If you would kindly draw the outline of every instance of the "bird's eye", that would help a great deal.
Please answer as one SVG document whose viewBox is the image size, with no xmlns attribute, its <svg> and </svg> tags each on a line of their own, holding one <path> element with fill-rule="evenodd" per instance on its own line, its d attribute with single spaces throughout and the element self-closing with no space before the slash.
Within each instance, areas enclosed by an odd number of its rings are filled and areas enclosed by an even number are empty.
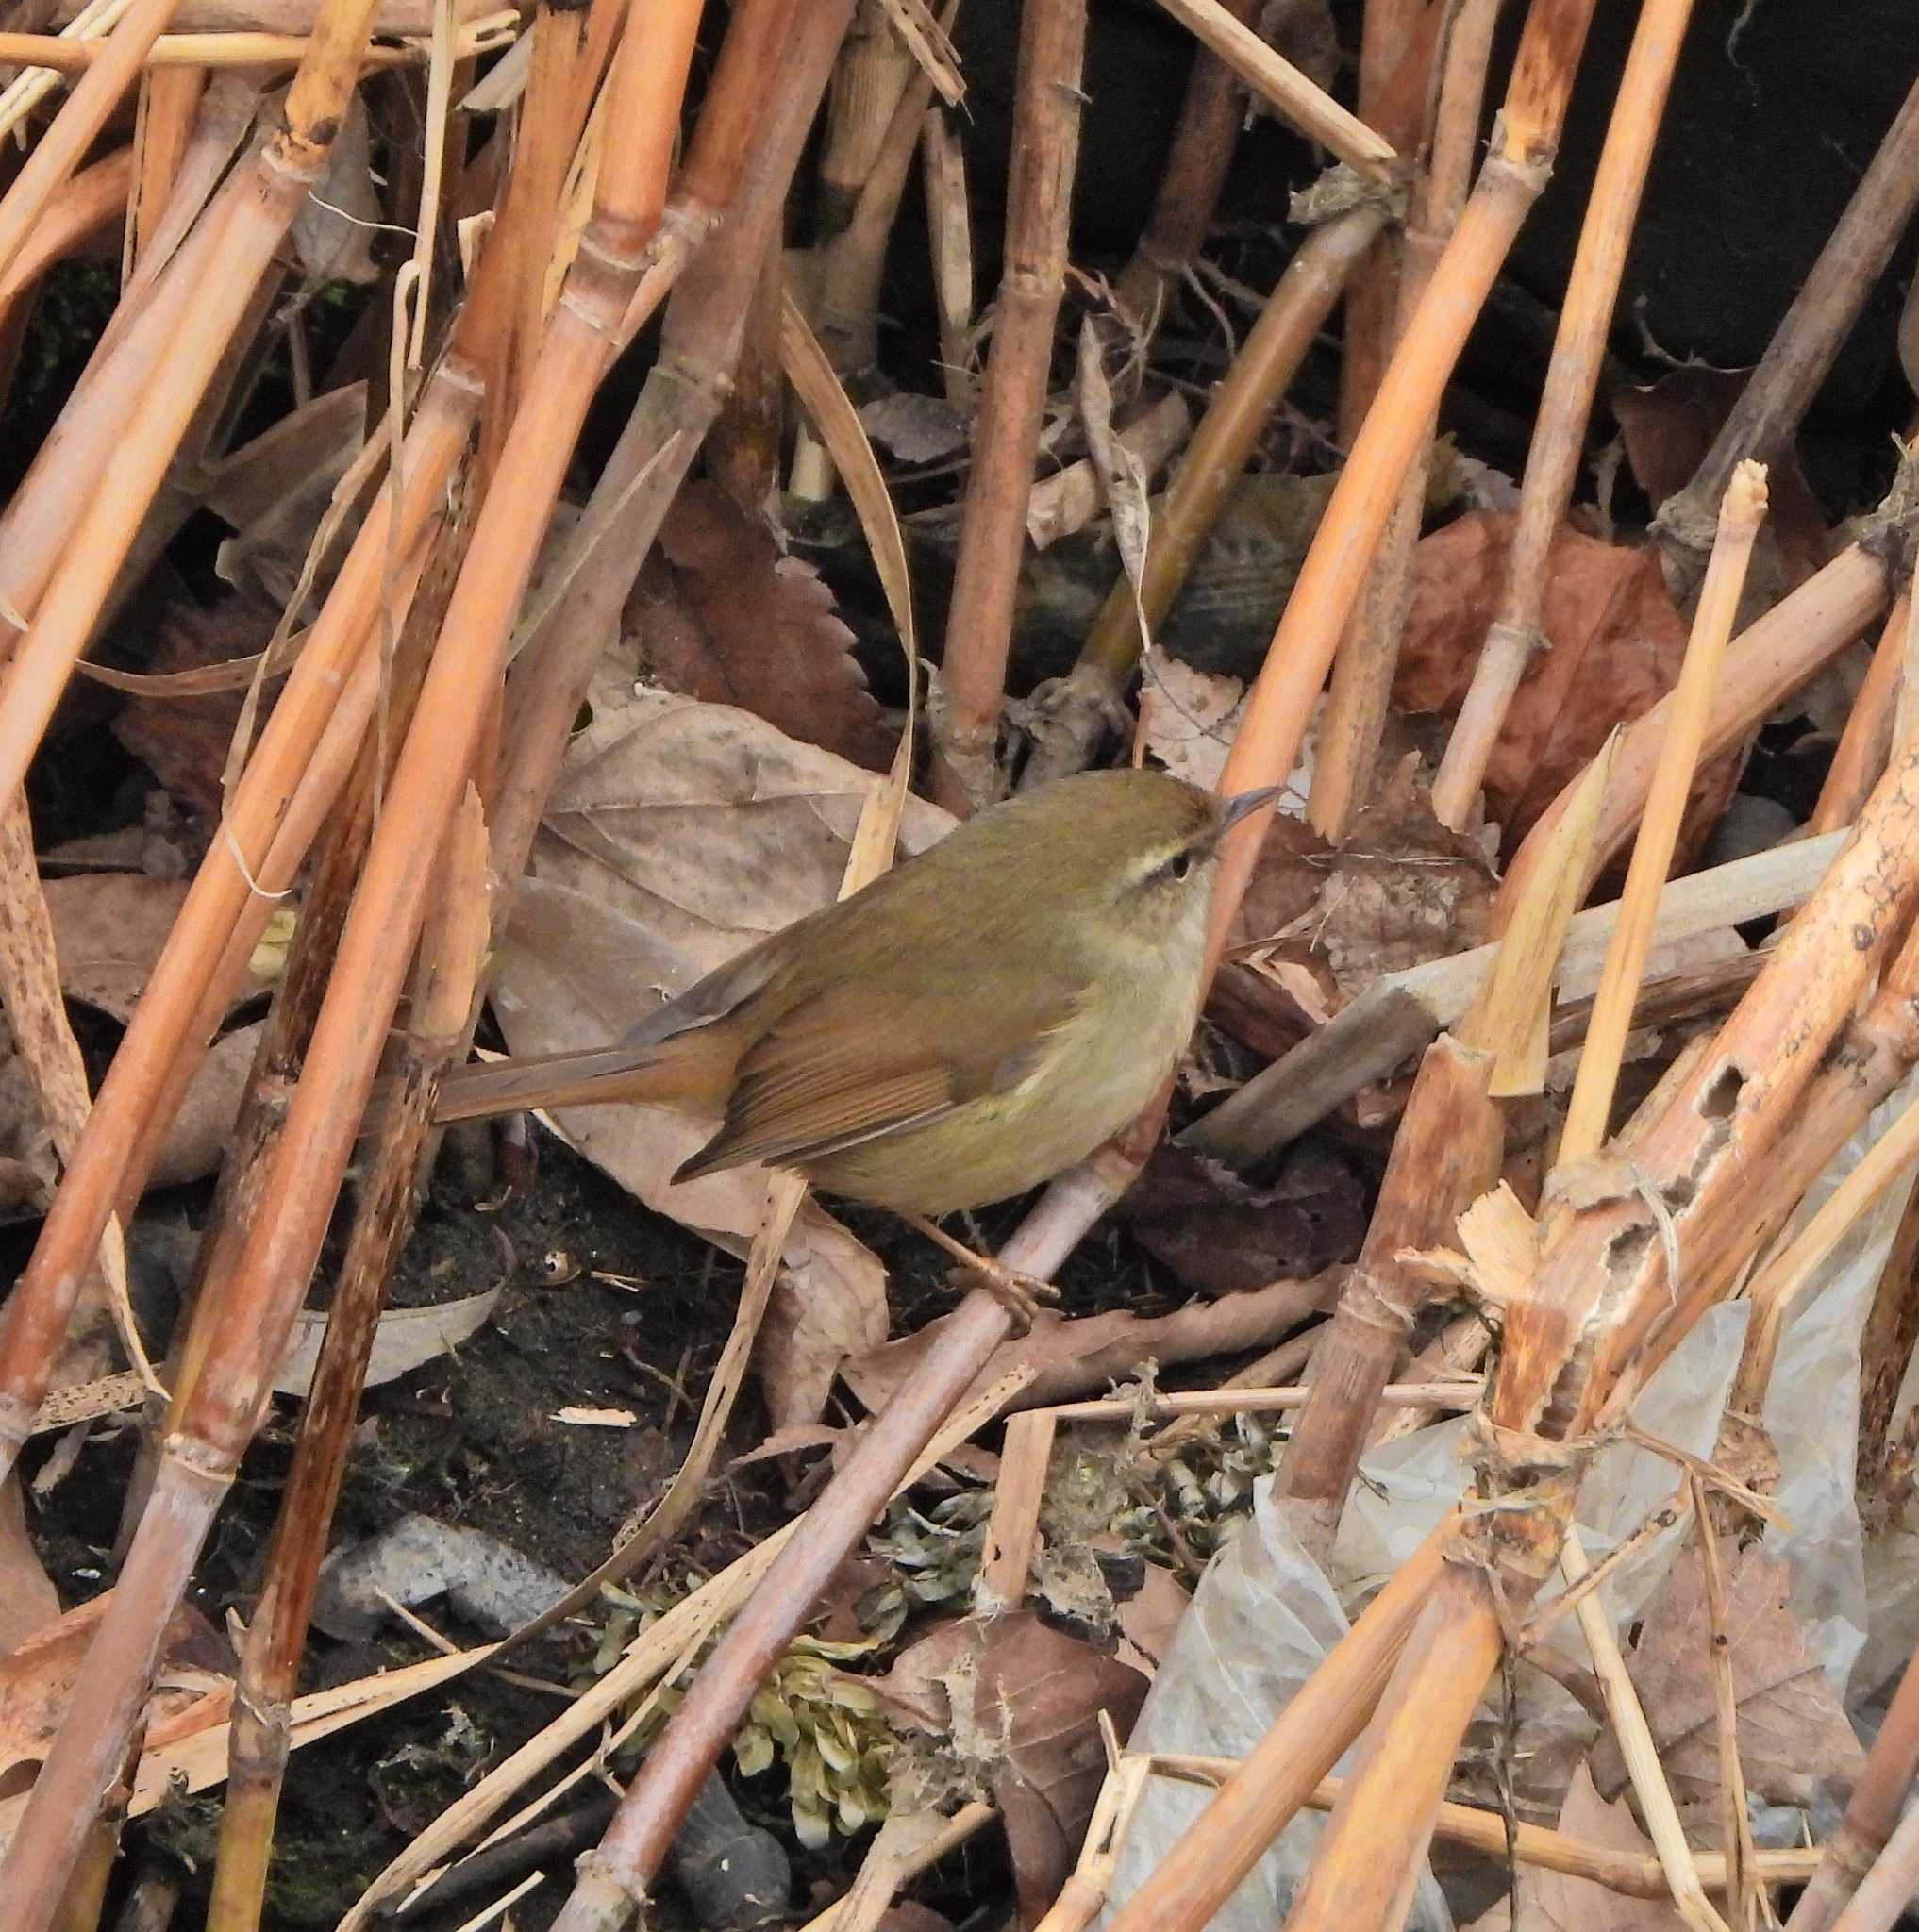
<svg viewBox="0 0 1919 1932">
<path fill-rule="evenodd" d="M 1190 874 L 1193 864 L 1193 855 L 1189 851 L 1182 851 L 1168 861 L 1165 870 L 1170 877 L 1176 880 L 1183 880 Z"/>
</svg>

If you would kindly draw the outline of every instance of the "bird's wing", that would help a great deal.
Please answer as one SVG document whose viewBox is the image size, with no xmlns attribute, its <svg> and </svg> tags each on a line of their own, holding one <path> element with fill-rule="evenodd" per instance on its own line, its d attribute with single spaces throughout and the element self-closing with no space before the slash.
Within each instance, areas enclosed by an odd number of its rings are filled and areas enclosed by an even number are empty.
<svg viewBox="0 0 1919 1932">
<path fill-rule="evenodd" d="M 909 1001 L 889 998 L 864 985 L 842 983 L 790 1009 L 743 1057 L 721 1133 L 677 1173 L 685 1180 L 753 1160 L 797 1165 L 940 1119 L 967 1101 L 1014 1086 L 1027 1074 L 1046 1035 L 1071 1016 L 1078 992 L 1043 997 L 1024 991 L 956 989 L 930 997 L 923 989 Z M 955 1043 L 983 1036 L 994 1041 L 988 1051 L 965 1051 Z M 990 997 L 991 1016 L 982 1029 L 977 1005 Z"/>
</svg>

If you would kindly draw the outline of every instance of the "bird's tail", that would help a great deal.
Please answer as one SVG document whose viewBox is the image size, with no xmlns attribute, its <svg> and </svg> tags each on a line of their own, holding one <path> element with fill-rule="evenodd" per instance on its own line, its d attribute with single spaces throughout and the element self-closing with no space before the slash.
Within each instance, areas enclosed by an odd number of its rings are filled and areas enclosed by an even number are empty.
<svg viewBox="0 0 1919 1932">
<path fill-rule="evenodd" d="M 612 1103 L 686 1104 L 696 1097 L 685 1057 L 648 1047 L 617 1046 L 516 1057 L 491 1063 L 466 1065 L 450 1071 L 442 1082 L 434 1119 L 442 1124 L 539 1108 Z"/>
</svg>

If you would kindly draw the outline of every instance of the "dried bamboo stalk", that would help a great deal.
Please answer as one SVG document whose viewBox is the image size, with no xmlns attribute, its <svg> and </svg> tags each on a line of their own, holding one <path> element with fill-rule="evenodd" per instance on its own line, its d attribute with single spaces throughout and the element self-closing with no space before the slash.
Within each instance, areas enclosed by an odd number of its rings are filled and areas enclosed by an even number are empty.
<svg viewBox="0 0 1919 1932">
<path fill-rule="evenodd" d="M 0 273 L 4 273 L 26 242 L 55 192 L 68 179 L 140 70 L 149 49 L 174 11 L 175 0 L 135 0 L 103 45 L 102 51 L 37 142 L 0 200 Z"/>
<path fill-rule="evenodd" d="M 73 175 L 49 203 L 42 217 L 0 279 L 0 325 L 5 324 L 17 299 L 37 282 L 51 264 L 75 251 L 118 217 L 125 206 L 134 173 L 132 149 L 122 149 Z"/>
<path fill-rule="evenodd" d="M 205 68 L 191 64 L 147 75 L 142 79 L 133 147 L 138 158 L 138 171 L 128 205 L 128 220 L 123 257 L 124 283 L 154 242 L 173 186 L 187 154 L 207 78 Z M 167 37 L 154 42 L 157 49 Z"/>
<path fill-rule="evenodd" d="M 994 1497 L 973 1593 L 974 1612 L 990 1617 L 1018 1608 L 1023 1601 L 1039 1539 L 1040 1518 L 1058 1413 L 1049 1407 L 1023 1411 L 1008 1421 Z"/>
<path fill-rule="evenodd" d="M 1658 904 L 1670 866 L 1752 549 L 1767 504 L 1763 468 L 1746 463 L 1735 471 L 1719 515 L 1718 533 L 1682 666 L 1672 695 L 1668 720 L 1628 871 L 1561 1137 L 1559 1159 L 1563 1166 L 1584 1161 L 1598 1152 L 1606 1137 L 1619 1066 L 1651 941 Z"/>
<path fill-rule="evenodd" d="M 1854 701 L 1813 810 L 1804 829 L 1812 837 L 1849 824 L 1863 799 L 1881 774 L 1894 740 L 1894 713 L 1903 687 L 1903 662 L 1911 599 L 1910 588 L 1894 601 L 1866 675 Z"/>
<path fill-rule="evenodd" d="M 1694 478 L 1660 507 L 1655 527 L 1664 546 L 1668 567 L 1689 577 L 1710 543 L 1717 506 L 1735 465 L 1742 458 L 1768 458 L 1789 445 L 1820 382 L 1878 278 L 1919 201 L 1919 81 L 1914 82 L 1844 211 Z"/>
<path fill-rule="evenodd" d="M 1420 531 L 1438 416 L 1435 410 L 1406 472 L 1359 603 L 1336 655 L 1319 727 L 1318 749 L 1308 801 L 1307 821 L 1336 845 L 1369 792 L 1397 665 L 1400 637 L 1410 599 L 1411 558 Z M 1408 325 L 1465 201 L 1477 147 L 1487 68 L 1500 0 L 1462 0 L 1445 33 L 1441 82 L 1427 162 L 1415 184 L 1402 244 L 1397 321 Z"/>
<path fill-rule="evenodd" d="M 992 801 L 999 788 L 996 744 L 1024 532 L 1058 313 L 1063 291 L 1071 193 L 1077 155 L 1085 0 L 1026 0 L 1015 81 L 1014 131 L 1007 201 L 1005 257 L 993 341 L 973 427 L 973 454 L 942 662 L 942 698 L 930 713 L 934 798 L 962 816 Z"/>
<path fill-rule="evenodd" d="M 1710 760 L 1728 748 L 1855 637 L 1888 600 L 1888 570 L 1877 539 L 1851 546 L 1740 634 L 1727 655 L 1700 757 Z M 1591 860 L 1595 873 L 1610 863 L 1629 838 L 1651 785 L 1671 702 L 1670 694 L 1627 726 L 1618 753 Z M 1532 870 L 1550 822 L 1564 807 L 1570 785 L 1535 823 L 1505 874 L 1493 911 L 1495 928 L 1504 923 Z"/>
<path fill-rule="evenodd" d="M 666 172 L 699 9 L 690 3 L 647 10 L 625 37 L 609 86 L 627 142 L 601 166 L 597 203 L 521 416 L 509 444 L 514 493 L 489 492 L 387 796 L 299 1089 L 291 1105 L 260 1209 L 222 1297 L 237 1315 L 218 1362 L 209 1361 L 176 1423 L 114 1602 L 99 1626 L 84 1686 L 44 1762 L 7 1866 L 34 1932 L 48 1922 L 87 1818 L 149 1689 L 159 1641 L 232 1468 L 254 1428 L 357 1132 L 381 1040 L 423 911 L 434 841 L 460 793 L 544 514 L 557 492 L 584 403 L 611 357 L 613 341 L 664 208 Z M 319 99 L 304 70 L 290 99 L 290 120 L 299 128 Z M 315 43 L 352 45 L 351 37 L 323 25 Z"/>
<path fill-rule="evenodd" d="M 1258 34 L 1218 0 L 1160 0 L 1160 4 L 1295 128 L 1328 150 L 1363 177 L 1383 182 L 1392 176 L 1397 158 L 1390 143 L 1266 44 Z"/>
<path fill-rule="evenodd" d="M 1897 1824 L 1906 1796 L 1919 1769 L 1919 1672 L 1910 1660 L 1882 1724 L 1853 1788 L 1844 1817 L 1825 1847 L 1823 1858 L 1788 1918 L 1786 1932 L 1830 1932 L 1848 1896 L 1875 1862 Z"/>
<path fill-rule="evenodd" d="M 1138 616 L 1143 607 L 1149 625 L 1161 621 L 1190 574 L 1226 499 L 1242 475 L 1277 399 L 1285 391 L 1342 291 L 1346 276 L 1386 221 L 1384 208 L 1373 203 L 1345 212 L 1313 230 L 1290 261 L 1225 378 L 1216 386 L 1153 522 L 1139 593 L 1124 578 L 1114 585 L 1092 628 L 1071 675 L 1034 701 L 1043 723 L 1022 785 L 1035 785 L 1085 767 L 1137 665 L 1143 645 Z"/>
<path fill-rule="evenodd" d="M 1528 658 L 1545 642 L 1540 625 L 1551 541 L 1570 501 L 1626 256 L 1693 0 L 1650 0 L 1640 12 L 1594 176 L 1564 296 L 1522 484 L 1499 610 L 1489 632 L 1434 783 L 1433 809 L 1443 824 L 1458 828 L 1467 824 L 1493 746 Z"/>
<path fill-rule="evenodd" d="M 387 1279 L 410 1224 L 434 1082 L 462 1041 L 463 1025 L 488 941 L 485 828 L 476 792 L 469 789 L 442 858 L 429 958 L 438 961 L 416 1001 L 400 1074 L 401 1098 L 381 1123 L 370 1185 L 358 1204 L 268 1560 L 266 1581 L 245 1642 L 234 1701 L 226 1795 L 208 1919 L 209 1932 L 252 1932 L 260 1924 L 277 1804 L 291 1742 L 290 1711 L 314 1598 Z"/>
</svg>

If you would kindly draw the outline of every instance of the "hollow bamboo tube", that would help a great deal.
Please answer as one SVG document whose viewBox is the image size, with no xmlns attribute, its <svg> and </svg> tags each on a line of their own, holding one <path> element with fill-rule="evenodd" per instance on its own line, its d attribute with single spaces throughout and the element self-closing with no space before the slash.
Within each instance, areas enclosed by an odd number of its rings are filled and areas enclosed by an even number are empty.
<svg viewBox="0 0 1919 1932">
<path fill-rule="evenodd" d="M 1489 758 L 1527 658 L 1544 641 L 1540 626 L 1550 542 L 1569 502 L 1644 184 L 1694 0 L 1646 0 L 1640 12 L 1597 167 L 1568 281 L 1522 484 L 1501 602 L 1434 781 L 1433 808 L 1442 823 L 1458 829 L 1468 822 Z"/>
</svg>

